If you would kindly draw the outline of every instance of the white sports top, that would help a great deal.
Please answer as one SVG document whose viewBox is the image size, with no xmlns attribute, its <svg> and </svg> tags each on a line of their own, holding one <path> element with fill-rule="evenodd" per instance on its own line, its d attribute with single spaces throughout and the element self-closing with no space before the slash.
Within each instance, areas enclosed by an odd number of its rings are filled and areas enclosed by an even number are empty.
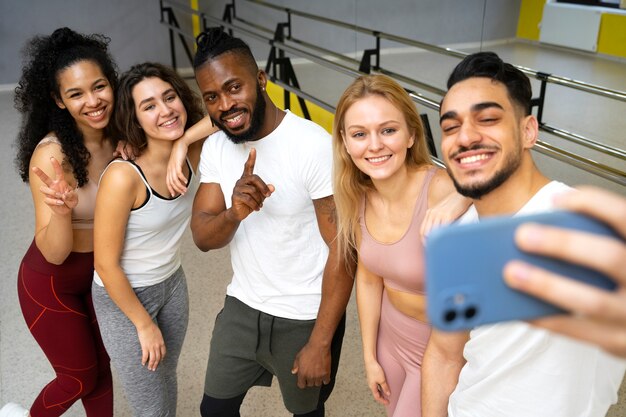
<svg viewBox="0 0 626 417">
<path fill-rule="evenodd" d="M 130 284 L 134 288 L 154 285 L 163 281 L 173 274 L 181 266 L 180 253 L 180 245 L 182 237 L 189 224 L 193 199 L 199 184 L 187 160 L 191 175 L 188 181 L 188 192 L 173 198 L 163 197 L 150 187 L 140 167 L 130 161 L 125 161 L 117 159 L 111 163 L 130 163 L 140 176 L 147 188 L 147 198 L 143 205 L 131 210 L 126 229 L 124 247 L 120 259 L 120 264 Z M 94 271 L 94 282 L 99 285 L 104 286 L 98 274 Z"/>
</svg>

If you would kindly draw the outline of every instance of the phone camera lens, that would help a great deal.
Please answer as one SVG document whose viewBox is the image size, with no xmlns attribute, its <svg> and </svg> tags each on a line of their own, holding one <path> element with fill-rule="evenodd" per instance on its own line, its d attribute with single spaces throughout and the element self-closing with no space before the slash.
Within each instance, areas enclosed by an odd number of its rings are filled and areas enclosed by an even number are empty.
<svg viewBox="0 0 626 417">
<path fill-rule="evenodd" d="M 465 309 L 464 315 L 466 319 L 471 319 L 475 316 L 477 312 L 477 308 L 473 306 L 469 306 L 469 307 Z"/>
<path fill-rule="evenodd" d="M 446 323 L 450 323 L 456 319 L 457 315 L 456 311 L 452 310 L 449 310 L 445 312 L 444 316 L 444 320 Z"/>
</svg>

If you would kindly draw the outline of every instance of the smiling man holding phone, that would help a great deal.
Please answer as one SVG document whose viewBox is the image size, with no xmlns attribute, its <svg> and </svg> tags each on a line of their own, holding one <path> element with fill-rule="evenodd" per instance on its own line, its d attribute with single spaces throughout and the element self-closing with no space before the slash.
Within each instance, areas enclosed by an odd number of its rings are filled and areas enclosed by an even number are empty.
<svg viewBox="0 0 626 417">
<path fill-rule="evenodd" d="M 519 321 L 478 326 L 470 332 L 446 333 L 434 330 L 424 357 L 422 395 L 423 416 L 480 417 L 597 417 L 604 416 L 611 404 L 615 402 L 626 364 L 596 347 L 564 337 Z M 538 121 L 530 112 L 531 88 L 528 78 L 512 65 L 505 63 L 493 52 L 480 52 L 466 57 L 455 69 L 448 80 L 448 91 L 441 103 L 442 155 L 458 192 L 472 199 L 474 204 L 462 219 L 465 223 L 496 215 L 523 215 L 551 210 L 554 196 L 569 190 L 566 185 L 546 178 L 535 165 L 530 152 L 538 137 Z M 484 262 L 489 262 L 490 254 L 483 252 Z"/>
</svg>

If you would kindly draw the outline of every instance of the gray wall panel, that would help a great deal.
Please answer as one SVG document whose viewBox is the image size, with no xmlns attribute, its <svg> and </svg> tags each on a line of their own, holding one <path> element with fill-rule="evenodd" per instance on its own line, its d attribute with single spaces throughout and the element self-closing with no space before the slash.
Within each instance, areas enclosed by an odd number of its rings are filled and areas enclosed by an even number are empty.
<svg viewBox="0 0 626 417">
<path fill-rule="evenodd" d="M 157 0 L 51 0 L 0 0 L 0 84 L 15 84 L 20 77 L 22 57 L 20 52 L 26 40 L 37 34 L 49 34 L 58 27 L 66 26 L 83 33 L 103 33 L 111 38 L 110 49 L 121 71 L 128 69 L 132 64 L 150 60 L 167 64 L 171 63 L 167 28 L 159 23 L 160 19 L 159 4 Z M 187 67 L 186 58 L 180 55 L 179 62 Z M 188 18 L 183 19 L 181 14 L 181 24 L 189 25 Z"/>
<path fill-rule="evenodd" d="M 37 34 L 50 34 L 56 27 L 67 26 L 84 33 L 103 33 L 112 38 L 111 50 L 122 72 L 134 63 L 150 60 L 171 64 L 167 28 L 159 23 L 160 14 L 157 0 L 31 0 L 27 1 L 0 0 L 0 84 L 15 84 L 19 78 L 21 66 L 20 50 L 27 39 Z M 325 0 L 271 0 L 272 3 L 417 40 L 438 44 L 474 42 L 515 37 L 520 0 L 393 0 L 384 2 L 379 0 L 347 0 L 343 1 Z M 294 17 L 294 36 L 338 52 L 348 53 L 370 48 L 374 45 L 373 38 L 305 19 Z M 286 14 L 240 0 L 237 2 L 238 16 L 273 29 L 277 23 L 285 20 Z M 226 0 L 199 0 L 200 10 L 221 18 Z M 269 47 L 255 40 L 247 39 L 259 60 L 266 59 Z M 177 59 L 179 67 L 188 67 L 189 63 L 177 39 Z M 191 33 L 189 15 L 176 11 L 180 25 Z M 383 48 L 403 46 L 398 44 L 383 42 Z M 178 0 L 183 4 L 190 4 L 184 0 Z M 483 12 L 485 16 L 485 25 L 483 29 Z"/>
</svg>

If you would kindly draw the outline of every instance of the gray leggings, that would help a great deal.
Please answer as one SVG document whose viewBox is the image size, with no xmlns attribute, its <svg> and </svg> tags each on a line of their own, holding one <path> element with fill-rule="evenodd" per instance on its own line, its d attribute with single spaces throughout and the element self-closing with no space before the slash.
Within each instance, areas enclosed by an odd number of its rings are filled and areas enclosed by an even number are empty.
<svg viewBox="0 0 626 417">
<path fill-rule="evenodd" d="M 186 332 L 189 312 L 188 293 L 185 275 L 181 267 L 171 276 L 163 282 L 148 287 L 134 288 L 135 293 L 162 333 L 166 348 L 165 358 L 158 366 L 156 371 L 149 371 L 146 367 L 141 365 L 141 348 L 135 327 L 128 318 L 109 297 L 105 289 L 94 283 L 92 287 L 93 301 L 104 344 L 120 379 L 126 396 L 135 417 L 175 417 L 177 401 L 177 378 L 176 374 L 177 364 Z"/>
</svg>

